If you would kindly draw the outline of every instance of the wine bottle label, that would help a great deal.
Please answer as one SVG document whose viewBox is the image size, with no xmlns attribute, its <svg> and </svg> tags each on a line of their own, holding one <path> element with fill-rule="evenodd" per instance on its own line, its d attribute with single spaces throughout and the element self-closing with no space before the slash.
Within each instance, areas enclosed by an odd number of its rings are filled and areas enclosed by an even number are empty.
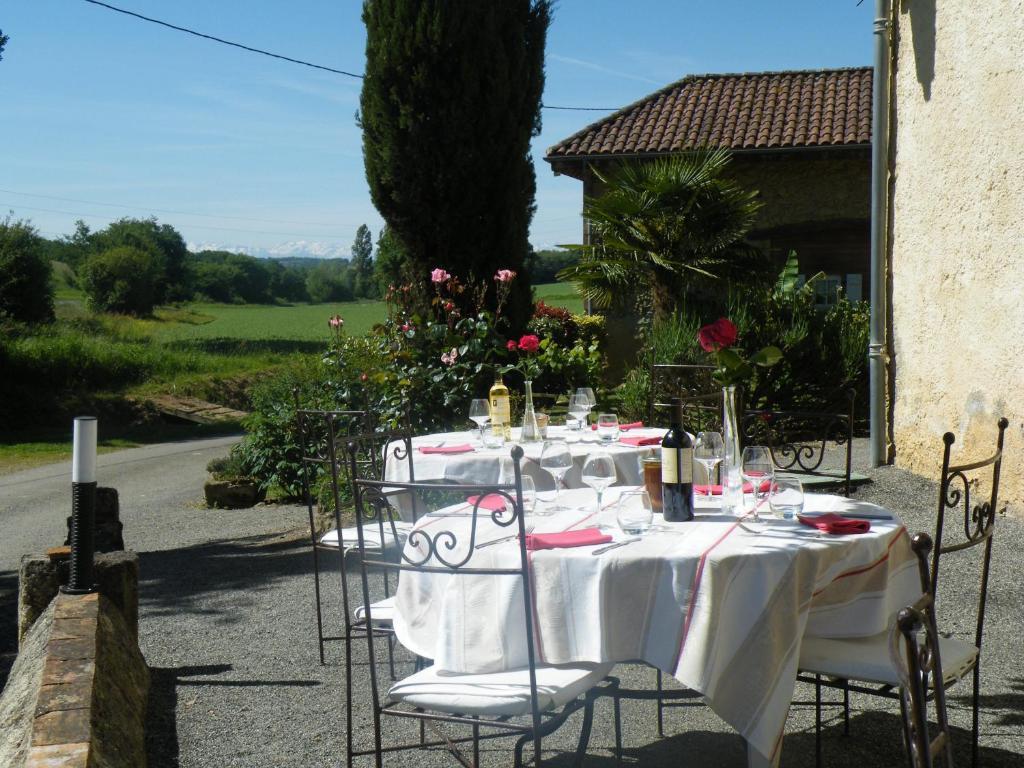
<svg viewBox="0 0 1024 768">
<path fill-rule="evenodd" d="M 692 483 L 692 448 L 679 449 L 675 448 L 662 447 L 661 453 L 662 473 L 662 484 Z M 677 453 L 679 461 L 677 463 Z"/>
<path fill-rule="evenodd" d="M 491 419 L 494 426 L 507 424 L 511 421 L 510 414 L 510 401 L 508 397 L 500 396 L 491 398 Z"/>
</svg>

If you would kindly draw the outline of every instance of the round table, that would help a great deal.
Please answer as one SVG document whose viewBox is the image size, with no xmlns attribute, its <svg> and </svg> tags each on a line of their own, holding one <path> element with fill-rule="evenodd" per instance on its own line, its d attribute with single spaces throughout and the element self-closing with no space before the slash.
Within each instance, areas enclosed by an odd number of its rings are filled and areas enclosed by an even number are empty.
<svg viewBox="0 0 1024 768">
<path fill-rule="evenodd" d="M 870 533 L 834 537 L 795 521 L 762 517 L 760 524 L 720 513 L 714 500 L 699 500 L 696 521 L 660 525 L 639 540 L 595 556 L 594 546 L 529 552 L 535 608 L 536 643 L 540 661 L 547 664 L 644 661 L 704 695 L 710 707 L 746 738 L 754 751 L 770 760 L 779 745 L 794 687 L 802 636 L 864 637 L 887 630 L 896 611 L 919 596 L 916 565 L 902 521 L 876 505 L 835 496 L 807 494 L 805 511 L 872 516 Z M 498 576 L 453 576 L 408 571 L 399 580 L 394 624 L 398 640 L 412 651 L 453 672 L 490 672 L 524 667 L 527 663 L 520 579 Z M 615 522 L 615 503 L 621 489 L 606 490 L 604 509 L 598 510 L 593 490 L 573 490 L 562 495 L 570 508 L 549 517 L 531 516 L 527 521 L 536 533 L 600 526 L 622 539 Z M 472 520 L 464 515 L 468 505 L 457 505 L 424 518 L 416 524 L 433 535 L 442 530 L 451 530 L 464 548 Z M 515 540 L 473 551 L 472 566 L 486 568 L 515 567 L 520 553 Z M 485 510 L 479 517 L 475 543 L 508 535 L 509 529 L 494 526 Z"/>
</svg>

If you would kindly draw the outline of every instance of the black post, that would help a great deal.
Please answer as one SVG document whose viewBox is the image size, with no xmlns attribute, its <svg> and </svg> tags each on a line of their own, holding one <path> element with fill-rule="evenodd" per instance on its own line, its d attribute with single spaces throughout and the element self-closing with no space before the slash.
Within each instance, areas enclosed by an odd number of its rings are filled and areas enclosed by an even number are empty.
<svg viewBox="0 0 1024 768">
<path fill-rule="evenodd" d="M 71 533 L 70 576 L 68 585 L 61 590 L 68 594 L 87 594 L 95 591 L 93 570 L 95 545 L 94 540 L 96 497 L 97 482 L 81 483 L 72 483 L 72 528 Z"/>
</svg>

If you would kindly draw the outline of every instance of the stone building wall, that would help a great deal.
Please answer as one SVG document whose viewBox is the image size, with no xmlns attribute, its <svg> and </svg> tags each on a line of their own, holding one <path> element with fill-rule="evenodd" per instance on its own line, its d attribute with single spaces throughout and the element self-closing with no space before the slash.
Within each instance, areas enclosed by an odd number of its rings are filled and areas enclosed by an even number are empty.
<svg viewBox="0 0 1024 768">
<path fill-rule="evenodd" d="M 1024 3 L 1019 0 L 987 0 L 981 3 L 906 2 L 897 4 L 894 151 L 891 227 L 893 398 L 892 422 L 896 464 L 932 476 L 940 464 L 943 432 L 956 433 L 954 462 L 988 455 L 993 448 L 998 416 L 1009 418 L 1001 492 L 1012 514 L 1024 515 L 1024 333 L 1024 147 L 1021 140 L 1024 123 Z"/>
</svg>

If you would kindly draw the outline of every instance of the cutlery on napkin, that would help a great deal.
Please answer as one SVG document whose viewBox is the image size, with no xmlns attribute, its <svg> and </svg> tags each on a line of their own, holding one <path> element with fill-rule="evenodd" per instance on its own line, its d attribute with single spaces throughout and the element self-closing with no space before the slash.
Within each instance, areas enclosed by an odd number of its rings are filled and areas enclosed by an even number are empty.
<svg viewBox="0 0 1024 768">
<path fill-rule="evenodd" d="M 476 450 L 470 444 L 462 444 L 451 446 L 423 446 L 418 448 L 418 451 L 423 454 L 457 454 L 469 452 Z"/>
<path fill-rule="evenodd" d="M 613 538 L 610 534 L 603 533 L 597 528 L 586 528 L 578 530 L 560 532 L 527 534 L 526 539 L 526 548 L 531 551 L 546 549 L 565 548 L 597 545 L 612 542 Z"/>
<path fill-rule="evenodd" d="M 868 520 L 847 518 L 834 513 L 826 513 L 819 515 L 798 515 L 799 521 L 803 524 L 817 529 L 826 533 L 839 535 L 868 533 L 871 528 L 871 524 Z"/>
</svg>

